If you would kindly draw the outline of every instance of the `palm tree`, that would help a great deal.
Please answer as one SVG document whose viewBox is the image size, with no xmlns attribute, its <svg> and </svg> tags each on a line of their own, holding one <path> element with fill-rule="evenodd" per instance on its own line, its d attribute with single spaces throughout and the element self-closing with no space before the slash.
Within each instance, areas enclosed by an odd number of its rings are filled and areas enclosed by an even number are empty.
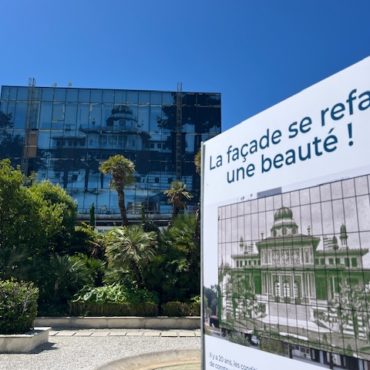
<svg viewBox="0 0 370 370">
<path fill-rule="evenodd" d="M 134 225 L 130 227 L 124 226 L 126 227 L 115 228 L 110 231 L 107 238 L 107 247 L 106 251 L 110 267 L 114 269 L 120 270 L 124 269 L 133 274 L 133 276 L 139 288 L 144 288 L 143 270 L 150 260 L 154 257 L 156 253 L 157 237 L 155 232 L 145 232 L 140 226 Z"/>
<path fill-rule="evenodd" d="M 123 225 L 126 226 L 128 225 L 127 213 L 125 203 L 125 195 L 124 190 L 125 186 L 129 185 L 135 181 L 133 175 L 135 171 L 135 166 L 133 162 L 121 155 L 115 155 L 110 157 L 100 165 L 99 170 L 104 174 L 112 174 L 112 180 L 111 185 L 116 189 L 118 196 L 118 203 L 121 215 Z"/>
<path fill-rule="evenodd" d="M 192 195 L 186 190 L 186 184 L 178 180 L 176 180 L 171 183 L 170 189 L 169 189 L 163 192 L 168 198 L 168 202 L 172 204 L 173 209 L 172 218 L 172 223 L 176 217 L 180 212 L 180 211 L 185 209 L 186 207 L 186 201 L 191 199 Z"/>
</svg>

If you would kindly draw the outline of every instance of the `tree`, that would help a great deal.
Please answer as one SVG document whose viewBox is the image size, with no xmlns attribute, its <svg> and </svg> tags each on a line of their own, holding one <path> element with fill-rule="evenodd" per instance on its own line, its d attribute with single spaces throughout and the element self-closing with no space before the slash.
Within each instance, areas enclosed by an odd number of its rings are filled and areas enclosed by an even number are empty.
<svg viewBox="0 0 370 370">
<path fill-rule="evenodd" d="M 178 215 L 171 227 L 166 229 L 161 233 L 160 238 L 158 252 L 145 271 L 145 281 L 149 290 L 157 292 L 161 302 L 164 303 L 170 301 L 186 301 L 200 294 L 200 250 L 199 245 L 195 239 L 196 220 L 194 214 Z"/>
<path fill-rule="evenodd" d="M 61 223 L 60 210 L 49 206 L 39 195 L 31 192 L 29 188 L 23 186 L 24 178 L 20 170 L 12 168 L 9 160 L 4 160 L 0 162 L 0 278 L 4 278 L 15 277 L 27 280 L 32 272 L 32 261 L 36 256 L 44 253 L 47 249 L 50 238 L 55 232 Z"/>
<path fill-rule="evenodd" d="M 49 235 L 48 242 L 49 246 L 48 247 L 50 251 L 63 254 L 69 254 L 69 248 L 74 232 L 74 228 L 76 220 L 77 208 L 75 201 L 71 197 L 61 186 L 55 185 L 48 181 L 42 181 L 42 182 L 34 184 L 28 189 L 32 194 L 40 199 L 43 205 L 44 211 L 47 214 L 52 209 L 58 218 L 58 222 L 53 224 L 54 228 Z"/>
<path fill-rule="evenodd" d="M 130 227 L 115 228 L 110 231 L 107 236 L 107 245 L 106 250 L 109 266 L 119 274 L 121 273 L 131 275 L 135 281 L 138 288 L 143 288 L 145 287 L 143 275 L 144 270 L 155 255 L 156 253 L 157 237 L 154 232 L 145 232 L 140 226 L 134 225 Z"/>
<path fill-rule="evenodd" d="M 116 189 L 118 196 L 118 203 L 121 215 L 123 227 L 128 225 L 127 213 L 125 203 L 125 195 L 124 190 L 125 186 L 129 185 L 135 181 L 133 175 L 135 171 L 135 166 L 133 162 L 121 155 L 110 156 L 106 161 L 104 161 L 99 168 L 102 173 L 107 174 L 111 174 L 112 178 L 111 185 Z"/>
<path fill-rule="evenodd" d="M 172 204 L 173 209 L 172 218 L 172 223 L 177 216 L 182 210 L 186 209 L 186 201 L 191 199 L 192 195 L 186 190 L 186 184 L 180 181 L 176 180 L 171 183 L 170 189 L 163 192 L 168 198 L 168 202 Z"/>
</svg>

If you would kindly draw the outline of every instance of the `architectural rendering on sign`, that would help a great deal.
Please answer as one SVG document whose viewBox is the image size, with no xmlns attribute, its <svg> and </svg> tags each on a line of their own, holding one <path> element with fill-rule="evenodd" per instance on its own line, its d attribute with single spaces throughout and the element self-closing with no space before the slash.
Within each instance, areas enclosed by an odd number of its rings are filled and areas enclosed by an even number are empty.
<svg viewBox="0 0 370 370">
<path fill-rule="evenodd" d="M 217 93 L 142 91 L 77 88 L 37 87 L 32 83 L 27 87 L 3 86 L 1 91 L 0 112 L 0 158 L 10 158 L 14 165 L 20 165 L 23 171 L 28 174 L 35 172 L 38 180 L 47 179 L 62 186 L 76 199 L 80 215 L 87 214 L 93 203 L 98 217 L 115 220 L 119 213 L 116 192 L 110 188 L 110 177 L 99 173 L 99 164 L 113 154 L 121 154 L 133 161 L 136 167 L 135 183 L 126 189 L 126 203 L 129 218 L 140 217 L 142 208 L 156 219 L 165 219 L 171 212 L 163 191 L 169 188 L 172 181 L 176 179 L 183 181 L 194 196 L 189 206 L 195 206 L 199 200 L 199 177 L 195 172 L 194 157 L 202 142 L 218 134 L 221 130 L 221 96 Z"/>
<path fill-rule="evenodd" d="M 336 365 L 348 368 L 348 355 L 370 360 L 370 313 L 368 295 L 370 288 L 370 191 L 369 186 L 370 176 L 360 176 L 276 195 L 218 207 L 218 251 L 220 302 L 220 325 L 225 333 L 230 330 L 257 336 L 262 346 L 272 339 L 281 341 L 281 349 L 287 356 L 301 358 L 328 365 L 332 360 Z M 337 353 L 334 359 L 327 359 L 326 351 Z"/>
</svg>

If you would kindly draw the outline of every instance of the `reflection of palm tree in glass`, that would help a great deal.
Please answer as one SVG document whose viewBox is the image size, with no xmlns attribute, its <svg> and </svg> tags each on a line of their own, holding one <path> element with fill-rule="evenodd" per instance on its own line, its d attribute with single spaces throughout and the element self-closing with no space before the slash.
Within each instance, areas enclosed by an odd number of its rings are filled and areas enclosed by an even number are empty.
<svg viewBox="0 0 370 370">
<path fill-rule="evenodd" d="M 66 189 L 68 185 L 69 179 L 69 174 L 71 171 L 75 171 L 81 168 L 82 167 L 81 160 L 80 158 L 60 158 L 55 161 L 54 170 L 56 172 L 61 172 L 63 173 L 62 180 L 63 188 Z"/>
<path fill-rule="evenodd" d="M 87 153 L 85 158 L 82 162 L 82 169 L 83 167 L 85 171 L 84 184 L 84 192 L 86 192 L 90 189 L 88 189 L 90 174 L 90 172 L 95 173 L 99 172 L 99 163 L 97 159 L 88 154 Z"/>
</svg>

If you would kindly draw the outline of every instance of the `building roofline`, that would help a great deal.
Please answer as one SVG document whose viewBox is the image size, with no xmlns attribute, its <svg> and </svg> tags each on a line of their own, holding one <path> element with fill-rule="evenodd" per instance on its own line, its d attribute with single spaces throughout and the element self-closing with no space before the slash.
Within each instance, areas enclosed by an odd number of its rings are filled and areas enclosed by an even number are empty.
<svg viewBox="0 0 370 370">
<path fill-rule="evenodd" d="M 175 93 L 178 91 L 174 90 L 170 90 L 148 89 L 144 89 L 122 88 L 108 88 L 90 87 L 60 86 L 34 86 L 34 88 L 41 88 L 62 89 L 66 89 L 95 90 L 102 90 L 125 91 L 149 92 Z M 181 93 L 207 94 L 217 94 L 221 96 L 222 94 L 221 92 L 207 91 L 181 91 Z M 27 88 L 31 86 L 25 85 L 1 85 L 0 84 L 1 88 L 6 87 L 17 87 L 15 88 L 22 87 Z"/>
</svg>

